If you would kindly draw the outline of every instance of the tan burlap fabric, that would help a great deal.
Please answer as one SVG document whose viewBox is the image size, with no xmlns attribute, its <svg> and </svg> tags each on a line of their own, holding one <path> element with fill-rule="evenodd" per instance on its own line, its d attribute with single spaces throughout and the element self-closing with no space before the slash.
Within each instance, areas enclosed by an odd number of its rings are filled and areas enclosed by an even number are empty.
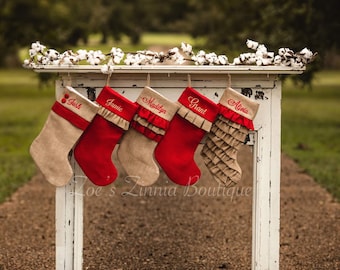
<svg viewBox="0 0 340 270">
<path fill-rule="evenodd" d="M 118 158 L 122 166 L 128 175 L 126 181 L 130 181 L 131 180 L 142 186 L 149 186 L 156 182 L 159 176 L 159 168 L 154 159 L 154 150 L 158 142 L 152 139 L 131 127 L 123 136 L 117 152 Z M 160 117 L 169 122 L 172 119 L 179 107 L 176 103 L 169 100 L 148 86 L 145 86 L 138 98 L 136 102 L 141 106 L 149 111 L 156 116 Z M 152 121 L 153 115 L 150 114 L 150 119 L 144 118 L 137 114 L 136 114 L 133 121 L 144 127 L 146 132 L 150 131 L 157 135 L 162 136 L 165 134 L 165 130 L 153 124 Z"/>
<path fill-rule="evenodd" d="M 242 171 L 237 161 L 237 154 L 241 145 L 245 142 L 246 137 L 249 132 L 249 124 L 247 128 L 245 124 L 239 124 L 243 122 L 247 123 L 252 122 L 258 110 L 259 104 L 249 98 L 244 96 L 229 87 L 225 91 L 219 103 L 220 104 L 221 112 L 216 120 L 213 124 L 211 129 L 207 136 L 206 141 L 201 152 L 204 162 L 216 181 L 224 185 L 230 187 L 234 185 L 240 181 L 242 175 Z M 228 109 L 231 118 L 237 118 L 239 123 L 225 117 L 224 108 Z"/>
<path fill-rule="evenodd" d="M 30 154 L 47 181 L 56 186 L 63 186 L 67 184 L 73 175 L 73 171 L 69 161 L 69 153 L 83 132 L 83 130 L 73 124 L 71 119 L 67 120 L 51 110 L 45 123 L 40 133 L 33 142 L 30 147 Z M 68 110 L 74 113 L 89 123 L 93 118 L 97 112 L 99 106 L 84 97 L 71 87 L 66 87 L 63 92 L 56 102 Z M 65 94 L 67 95 L 67 99 L 64 98 Z M 72 113 L 68 113 L 68 115 L 72 115 Z"/>
</svg>

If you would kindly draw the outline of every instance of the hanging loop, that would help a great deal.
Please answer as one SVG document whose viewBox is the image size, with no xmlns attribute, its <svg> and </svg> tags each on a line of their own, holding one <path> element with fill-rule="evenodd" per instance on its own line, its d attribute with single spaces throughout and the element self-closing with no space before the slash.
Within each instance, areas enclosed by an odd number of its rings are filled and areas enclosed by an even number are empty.
<svg viewBox="0 0 340 270">
<path fill-rule="evenodd" d="M 68 71 L 67 75 L 66 86 L 72 86 L 72 79 L 70 74 Z"/>
<path fill-rule="evenodd" d="M 106 86 L 109 86 L 110 82 L 110 77 L 111 79 L 112 72 L 109 72 L 106 80 Z"/>
<path fill-rule="evenodd" d="M 146 84 L 149 88 L 150 86 L 150 82 L 151 78 L 150 77 L 150 73 L 147 74 L 147 79 Z"/>
<path fill-rule="evenodd" d="M 228 83 L 227 87 L 230 88 L 231 88 L 231 76 L 228 72 L 227 76 L 228 74 Z"/>
<path fill-rule="evenodd" d="M 191 87 L 191 75 L 189 74 L 187 74 L 187 86 L 190 87 Z"/>
</svg>

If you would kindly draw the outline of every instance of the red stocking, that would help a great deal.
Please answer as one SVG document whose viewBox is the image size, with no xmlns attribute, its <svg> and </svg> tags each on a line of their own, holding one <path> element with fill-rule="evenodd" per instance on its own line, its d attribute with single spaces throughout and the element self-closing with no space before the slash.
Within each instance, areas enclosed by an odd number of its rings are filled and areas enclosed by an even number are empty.
<svg viewBox="0 0 340 270">
<path fill-rule="evenodd" d="M 134 115 L 137 109 L 137 105 L 124 97 L 109 87 L 105 86 L 96 100 L 100 107 L 98 112 L 94 119 L 81 137 L 75 149 L 75 158 L 85 174 L 94 184 L 104 186 L 112 183 L 118 175 L 117 170 L 112 162 L 112 153 L 116 145 L 124 133 L 129 127 L 130 122 Z"/>
<path fill-rule="evenodd" d="M 187 87 L 178 100 L 181 106 L 172 120 L 168 130 L 155 149 L 155 157 L 159 164 L 170 179 L 174 182 L 181 185 L 191 185 L 198 181 L 201 175 L 201 173 L 194 160 L 194 154 L 200 142 L 204 136 L 210 129 L 218 113 L 218 106 L 193 88 Z"/>
</svg>

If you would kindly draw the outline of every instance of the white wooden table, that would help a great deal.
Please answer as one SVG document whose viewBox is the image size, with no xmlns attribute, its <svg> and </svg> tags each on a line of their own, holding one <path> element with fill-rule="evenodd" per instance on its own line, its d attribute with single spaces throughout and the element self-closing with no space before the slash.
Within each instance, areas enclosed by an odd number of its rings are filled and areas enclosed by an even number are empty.
<svg viewBox="0 0 340 270">
<path fill-rule="evenodd" d="M 302 73 L 303 69 L 295 69 L 288 67 L 268 66 L 177 66 L 161 65 L 163 66 L 117 66 L 111 77 L 110 86 L 134 102 L 146 83 L 148 73 L 150 75 L 152 88 L 169 98 L 176 101 L 187 85 L 188 74 L 191 76 L 191 86 L 217 103 L 228 83 L 228 73 L 231 77 L 231 84 L 232 88 L 249 96 L 261 104 L 254 122 L 255 130 L 251 135 L 250 144 L 254 146 L 253 164 L 253 177 L 252 256 L 252 270 L 279 269 L 280 191 L 281 117 L 281 83 L 277 75 L 284 74 L 297 74 Z M 56 188 L 56 270 L 82 270 L 83 258 L 83 185 L 86 178 L 73 159 L 74 176 L 66 186 Z M 59 67 L 53 66 L 43 66 L 34 70 L 38 72 L 48 72 L 59 73 L 61 77 L 56 83 L 56 93 L 62 91 L 63 83 L 72 80 L 72 86 L 87 97 L 87 87 L 95 88 L 97 97 L 106 82 L 107 75 L 100 73 L 100 67 L 88 66 Z"/>
</svg>

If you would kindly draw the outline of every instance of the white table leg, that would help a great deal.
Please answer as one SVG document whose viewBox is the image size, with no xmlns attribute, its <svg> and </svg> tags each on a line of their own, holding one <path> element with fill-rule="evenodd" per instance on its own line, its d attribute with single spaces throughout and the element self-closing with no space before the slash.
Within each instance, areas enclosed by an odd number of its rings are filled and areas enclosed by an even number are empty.
<svg viewBox="0 0 340 270">
<path fill-rule="evenodd" d="M 258 117 L 261 119 L 261 124 L 256 133 L 256 140 L 254 148 L 254 188 L 253 199 L 252 256 L 252 270 L 272 270 L 279 269 L 279 261 L 280 237 L 279 233 L 280 225 L 280 177 L 281 131 L 281 85 L 278 81 L 274 90 L 266 91 L 268 99 L 262 102 Z"/>
</svg>

